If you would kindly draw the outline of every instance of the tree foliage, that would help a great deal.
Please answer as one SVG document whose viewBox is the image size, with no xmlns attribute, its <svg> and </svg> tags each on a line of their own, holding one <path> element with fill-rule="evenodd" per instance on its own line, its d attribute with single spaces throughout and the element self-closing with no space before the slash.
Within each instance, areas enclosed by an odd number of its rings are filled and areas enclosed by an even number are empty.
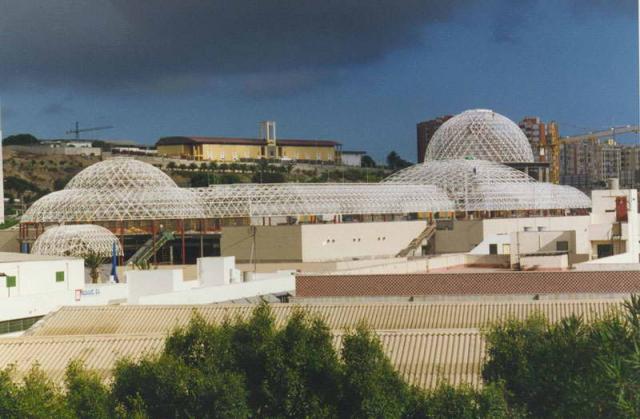
<svg viewBox="0 0 640 419">
<path fill-rule="evenodd" d="M 412 163 L 405 160 L 400 157 L 395 151 L 391 151 L 387 156 L 386 161 L 387 161 L 387 165 L 390 169 L 394 171 L 402 169 L 408 167 L 412 165 Z"/>
<path fill-rule="evenodd" d="M 18 145 L 32 145 L 39 144 L 39 140 L 34 136 L 30 134 L 23 133 L 9 136 L 3 139 L 2 144 L 3 146 Z"/>
<path fill-rule="evenodd" d="M 533 417 L 640 417 L 640 299 L 634 296 L 625 305 L 624 311 L 590 323 L 573 316 L 554 324 L 539 316 L 523 321 L 510 320 L 492 327 L 487 334 L 488 360 L 483 369 L 484 379 L 488 382 L 503 382 L 509 395 L 509 403 L 522 406 Z"/>
<path fill-rule="evenodd" d="M 371 157 L 367 155 L 363 155 L 361 161 L 361 166 L 363 167 L 367 167 L 372 168 L 376 167 L 376 164 L 372 157 Z"/>
<path fill-rule="evenodd" d="M 324 321 L 297 310 L 283 327 L 278 327 L 268 305 L 262 304 L 249 319 L 232 319 L 214 326 L 195 314 L 187 327 L 177 329 L 170 334 L 161 353 L 134 361 L 125 359 L 117 362 L 110 385 L 105 384 L 96 373 L 86 370 L 80 362 L 74 362 L 66 369 L 65 392 L 53 385 L 36 366 L 20 385 L 13 382 L 11 370 L 0 371 L 0 417 L 123 418 L 250 418 L 254 417 L 283 418 L 447 418 L 451 417 L 488 418 L 511 417 L 501 387 L 490 385 L 480 391 L 465 387 L 459 389 L 445 385 L 434 391 L 428 392 L 409 386 L 392 367 L 376 335 L 363 325 L 342 335 L 342 351 L 336 351 L 332 334 Z"/>
</svg>

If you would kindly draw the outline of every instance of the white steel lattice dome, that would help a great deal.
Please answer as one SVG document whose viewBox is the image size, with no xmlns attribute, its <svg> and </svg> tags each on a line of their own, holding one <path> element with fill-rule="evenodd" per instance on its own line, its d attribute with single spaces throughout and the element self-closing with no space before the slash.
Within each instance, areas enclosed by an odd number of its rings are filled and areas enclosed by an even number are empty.
<svg viewBox="0 0 640 419">
<path fill-rule="evenodd" d="M 117 238 L 112 232 L 105 228 L 100 226 L 87 224 L 79 225 L 65 225 L 50 227 L 34 242 L 31 252 L 32 254 L 58 256 L 68 256 L 83 257 L 90 253 L 94 253 L 100 256 L 107 257 L 111 256 L 115 245 L 117 255 L 122 255 L 122 248 Z"/>
<path fill-rule="evenodd" d="M 176 183 L 167 175 L 159 169 L 147 163 L 135 159 L 118 157 L 103 161 L 92 165 L 82 170 L 69 181 L 65 189 L 119 190 L 126 189 L 152 189 L 175 188 L 177 187 Z"/>
<path fill-rule="evenodd" d="M 509 119 L 490 110 L 477 109 L 475 110 L 468 110 L 446 121 L 435 133 L 429 142 L 425 155 L 425 161 L 438 160 L 472 158 L 500 162 L 534 162 L 532 149 L 527 138 L 519 127 Z"/>
<path fill-rule="evenodd" d="M 458 211 L 499 211 L 553 209 L 568 209 L 591 208 L 591 202 L 587 195 L 572 187 L 539 182 L 522 172 L 499 163 L 483 160 L 461 159 L 431 161 L 427 163 L 415 165 L 398 172 L 385 179 L 384 183 L 417 184 L 434 185 L 446 192 Z"/>
<path fill-rule="evenodd" d="M 158 169 L 149 164 L 130 158 L 114 158 L 93 165 L 78 173 L 63 190 L 51 193 L 36 201 L 23 215 L 22 222 L 38 222 L 43 223 L 146 220 L 177 219 L 197 219 L 206 217 L 204 207 L 194 192 L 188 189 L 179 188 L 171 178 Z"/>
</svg>

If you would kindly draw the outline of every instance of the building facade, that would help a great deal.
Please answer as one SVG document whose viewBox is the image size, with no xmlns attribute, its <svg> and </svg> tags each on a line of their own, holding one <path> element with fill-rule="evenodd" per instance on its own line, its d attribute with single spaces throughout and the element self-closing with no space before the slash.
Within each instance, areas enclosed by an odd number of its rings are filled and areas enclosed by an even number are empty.
<svg viewBox="0 0 640 419">
<path fill-rule="evenodd" d="M 362 165 L 362 159 L 367 153 L 364 151 L 342 151 L 341 156 L 341 163 L 346 166 L 361 167 Z"/>
<path fill-rule="evenodd" d="M 311 140 L 289 139 L 275 140 L 269 143 L 266 139 L 246 138 L 204 137 L 188 137 L 176 136 L 161 138 L 156 144 L 158 155 L 201 161 L 230 162 L 251 161 L 266 159 L 315 163 L 325 163 L 336 164 L 340 162 L 341 154 L 341 143 L 325 140 Z"/>
<path fill-rule="evenodd" d="M 426 150 L 430 140 L 440 126 L 449 119 L 453 117 L 453 115 L 444 115 L 433 119 L 417 123 L 417 159 L 418 163 L 424 162 Z"/>
<path fill-rule="evenodd" d="M 549 179 L 552 183 L 559 183 L 561 174 L 560 163 L 560 146 L 558 126 L 556 122 L 553 121 L 546 123 L 536 116 L 527 116 L 520 121 L 518 125 L 524 133 L 530 143 L 536 163 L 548 163 Z"/>
<path fill-rule="evenodd" d="M 608 179 L 619 178 L 621 187 L 628 188 L 636 187 L 640 178 L 639 168 L 640 160 L 640 147 L 619 144 L 613 139 L 600 140 L 593 138 L 582 141 L 562 144 L 561 151 L 561 182 L 586 191 L 605 186 Z"/>
</svg>

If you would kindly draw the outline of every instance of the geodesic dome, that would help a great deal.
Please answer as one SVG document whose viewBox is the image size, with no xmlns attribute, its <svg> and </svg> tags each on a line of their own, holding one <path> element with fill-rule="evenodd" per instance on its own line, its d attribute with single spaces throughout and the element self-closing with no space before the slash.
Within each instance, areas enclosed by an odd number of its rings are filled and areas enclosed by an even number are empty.
<svg viewBox="0 0 640 419">
<path fill-rule="evenodd" d="M 219 185 L 194 189 L 206 207 L 208 215 L 213 218 L 273 216 L 289 216 L 335 214 L 401 214 L 423 212 L 454 211 L 455 207 L 445 193 L 434 186 L 412 185 L 365 184 L 329 183 L 323 184 L 280 183 L 276 184 L 245 184 Z"/>
<path fill-rule="evenodd" d="M 122 255 L 122 249 L 120 243 L 117 238 L 112 232 L 105 228 L 100 226 L 87 224 L 79 225 L 63 225 L 51 227 L 45 230 L 34 243 L 32 248 L 31 253 L 36 255 L 67 256 L 83 257 L 90 253 L 94 253 L 100 256 L 108 257 L 112 256 L 114 243 L 117 255 Z"/>
<path fill-rule="evenodd" d="M 131 158 L 117 157 L 96 163 L 82 170 L 71 179 L 65 187 L 65 189 L 78 189 L 107 190 L 109 191 L 127 189 L 153 189 L 178 188 L 177 184 L 167 175 L 159 169 L 147 163 Z"/>
<path fill-rule="evenodd" d="M 438 160 L 471 158 L 499 162 L 533 162 L 534 158 L 532 150 L 527 138 L 521 129 L 509 119 L 491 110 L 477 109 L 463 112 L 446 121 L 434 134 L 429 143 L 425 155 L 425 161 Z"/>
<path fill-rule="evenodd" d="M 112 221 L 179 219 L 195 219 L 204 218 L 205 214 L 204 208 L 193 191 L 178 187 L 172 179 L 160 170 L 146 163 L 130 158 L 114 158 L 93 165 L 83 170 L 70 181 L 65 189 L 48 194 L 37 201 L 26 211 L 22 218 L 21 222 L 38 222 L 43 223 Z"/>
<path fill-rule="evenodd" d="M 455 159 L 453 160 L 430 161 L 424 164 L 418 164 L 400 171 L 386 178 L 383 182 L 398 184 L 417 184 L 434 185 L 446 192 L 458 211 L 487 211 L 591 208 L 591 200 L 583 193 L 572 187 L 539 182 L 522 172 L 499 163 L 483 160 Z"/>
</svg>

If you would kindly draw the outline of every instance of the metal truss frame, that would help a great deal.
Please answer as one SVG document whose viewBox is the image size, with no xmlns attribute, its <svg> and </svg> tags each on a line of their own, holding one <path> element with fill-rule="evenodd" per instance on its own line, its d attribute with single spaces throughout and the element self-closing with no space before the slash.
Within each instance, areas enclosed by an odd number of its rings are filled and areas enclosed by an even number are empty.
<svg viewBox="0 0 640 419">
<path fill-rule="evenodd" d="M 491 110 L 477 109 L 466 111 L 453 117 L 447 121 L 435 132 L 428 145 L 425 155 L 425 161 L 436 160 L 471 158 L 500 162 L 534 162 L 534 157 L 529 141 L 521 129 L 509 119 Z"/>
<path fill-rule="evenodd" d="M 112 256 L 113 248 L 115 243 L 117 256 L 123 254 L 121 245 L 118 239 L 112 232 L 105 228 L 100 226 L 87 224 L 78 224 L 74 225 L 67 225 L 53 226 L 47 229 L 35 241 L 31 250 L 32 254 L 42 255 L 83 257 L 90 253 L 94 253 L 100 256 L 107 257 Z"/>
<path fill-rule="evenodd" d="M 455 159 L 432 161 L 413 166 L 396 173 L 385 179 L 383 183 L 402 184 L 415 184 L 434 185 L 445 192 L 454 203 L 458 211 L 499 211 L 591 208 L 591 201 L 587 195 L 572 187 L 539 182 L 520 171 L 499 163 L 482 160 Z"/>
<path fill-rule="evenodd" d="M 331 183 L 323 184 L 280 183 L 276 184 L 245 184 L 219 185 L 194 189 L 206 209 L 208 218 L 279 216 L 369 214 L 402 214 L 424 212 L 454 211 L 453 205 L 445 193 L 432 186 L 414 185 L 367 184 Z"/>
</svg>

